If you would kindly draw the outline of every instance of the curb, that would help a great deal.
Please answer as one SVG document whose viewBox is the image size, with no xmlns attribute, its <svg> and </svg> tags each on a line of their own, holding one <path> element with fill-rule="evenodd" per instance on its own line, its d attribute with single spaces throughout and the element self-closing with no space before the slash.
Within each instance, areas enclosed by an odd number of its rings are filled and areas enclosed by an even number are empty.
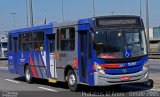
<svg viewBox="0 0 160 97">
<path fill-rule="evenodd" d="M 1 64 L 3 65 L 0 65 L 2 67 L 7 67 L 7 65 L 5 64 Z"/>
</svg>

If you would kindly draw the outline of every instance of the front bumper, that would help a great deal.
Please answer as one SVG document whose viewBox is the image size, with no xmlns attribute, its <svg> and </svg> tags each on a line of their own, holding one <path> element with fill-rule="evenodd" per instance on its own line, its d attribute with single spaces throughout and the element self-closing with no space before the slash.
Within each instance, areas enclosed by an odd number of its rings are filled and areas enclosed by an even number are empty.
<svg viewBox="0 0 160 97">
<path fill-rule="evenodd" d="M 107 86 L 119 84 L 135 83 L 140 83 L 147 82 L 149 79 L 149 75 L 148 70 L 144 70 L 136 73 L 128 74 L 115 75 L 105 74 L 104 75 L 97 72 L 94 72 L 94 82 L 95 86 Z M 130 80 L 128 81 L 121 81 L 121 79 L 119 79 L 123 76 L 130 76 Z"/>
</svg>

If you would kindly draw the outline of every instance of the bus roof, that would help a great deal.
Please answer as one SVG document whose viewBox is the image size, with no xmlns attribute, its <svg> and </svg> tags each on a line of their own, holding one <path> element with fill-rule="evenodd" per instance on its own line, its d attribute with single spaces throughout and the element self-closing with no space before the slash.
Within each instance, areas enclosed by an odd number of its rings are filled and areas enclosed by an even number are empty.
<svg viewBox="0 0 160 97">
<path fill-rule="evenodd" d="M 53 28 L 54 23 L 47 23 L 49 24 L 45 24 L 31 27 L 18 29 L 9 31 L 8 33 L 15 33 L 26 32 L 40 30 L 45 29 L 49 29 Z"/>
<path fill-rule="evenodd" d="M 132 15 L 109 15 L 107 16 L 99 16 L 88 18 L 84 18 L 73 21 L 67 21 L 59 23 L 50 23 L 42 25 L 35 26 L 26 28 L 18 29 L 9 31 L 8 33 L 10 34 L 11 33 L 17 33 L 26 32 L 38 30 L 46 29 L 53 28 L 54 26 L 54 28 L 58 27 L 62 27 L 74 25 L 79 24 L 77 25 L 84 24 L 88 23 L 93 26 L 93 20 L 103 18 L 137 18 L 141 19 L 141 17 L 140 16 Z"/>
<path fill-rule="evenodd" d="M 140 16 L 134 15 L 109 15 L 105 16 L 96 16 L 96 18 L 103 17 L 135 17 L 140 18 Z"/>
</svg>

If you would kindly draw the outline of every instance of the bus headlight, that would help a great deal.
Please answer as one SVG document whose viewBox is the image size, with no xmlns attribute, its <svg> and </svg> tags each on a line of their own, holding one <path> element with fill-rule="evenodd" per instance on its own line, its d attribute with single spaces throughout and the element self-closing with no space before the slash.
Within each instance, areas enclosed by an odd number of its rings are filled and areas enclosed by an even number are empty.
<svg viewBox="0 0 160 97">
<path fill-rule="evenodd" d="M 146 62 L 145 63 L 143 67 L 143 70 L 148 70 L 149 69 L 149 65 L 148 61 Z"/>
<path fill-rule="evenodd" d="M 98 63 L 94 62 L 95 68 L 96 71 L 101 74 L 105 74 L 104 70 L 103 69 Z"/>
</svg>

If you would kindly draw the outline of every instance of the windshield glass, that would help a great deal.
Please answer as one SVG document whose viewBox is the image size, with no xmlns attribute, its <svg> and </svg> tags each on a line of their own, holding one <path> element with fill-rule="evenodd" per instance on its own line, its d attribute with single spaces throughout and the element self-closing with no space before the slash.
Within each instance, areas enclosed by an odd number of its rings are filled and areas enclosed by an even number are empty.
<svg viewBox="0 0 160 97">
<path fill-rule="evenodd" d="M 98 29 L 100 30 L 96 30 L 95 37 L 96 45 L 96 49 L 97 57 L 102 58 L 123 58 L 136 57 L 141 56 L 147 54 L 146 44 L 146 40 L 144 30 L 142 29 Z"/>
<path fill-rule="evenodd" d="M 2 43 L 2 48 L 7 48 L 7 43 Z"/>
</svg>

